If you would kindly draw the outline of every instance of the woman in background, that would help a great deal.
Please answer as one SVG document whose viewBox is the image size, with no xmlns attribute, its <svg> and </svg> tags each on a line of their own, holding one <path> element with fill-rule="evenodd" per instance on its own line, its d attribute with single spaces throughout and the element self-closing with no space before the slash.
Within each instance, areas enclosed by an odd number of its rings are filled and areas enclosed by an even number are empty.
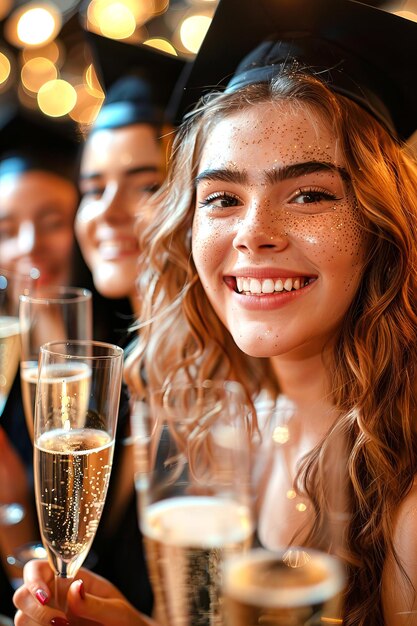
<svg viewBox="0 0 417 626">
<path fill-rule="evenodd" d="M 95 288 L 99 295 L 94 304 L 97 318 L 111 307 L 114 312 L 112 334 L 106 338 L 125 347 L 130 338 L 128 328 L 138 315 L 139 305 L 136 278 L 140 270 L 140 249 L 135 228 L 143 229 L 154 218 L 148 207 L 148 200 L 164 181 L 174 120 L 170 104 L 171 98 L 183 79 L 186 63 L 181 59 L 161 53 L 149 47 L 118 42 L 86 31 L 96 70 L 106 93 L 105 101 L 92 127 L 88 130 L 80 162 L 80 182 L 81 200 L 75 222 L 76 236 L 86 263 L 91 272 Z M 140 610 L 150 613 L 152 609 L 152 595 L 148 579 L 137 515 L 136 498 L 133 480 L 133 451 L 129 441 L 129 409 L 126 396 L 121 404 L 118 426 L 119 445 L 116 450 L 109 493 L 93 549 L 99 559 L 94 569 L 114 582 Z"/>
<path fill-rule="evenodd" d="M 75 241 L 74 221 L 79 199 L 77 179 L 79 140 L 73 125 L 46 118 L 23 110 L 14 100 L 2 105 L 0 127 L 0 268 L 26 273 L 35 271 L 39 277 L 36 284 L 43 287 L 72 285 L 75 265 L 80 262 L 80 254 Z M 38 538 L 38 533 L 34 510 L 32 480 L 33 451 L 25 420 L 21 397 L 19 371 L 13 383 L 1 420 L 0 439 L 0 502 L 18 502 L 25 508 L 25 516 L 20 523 L 0 527 L 0 548 L 2 556 L 0 599 L 0 612 L 12 615 L 14 611 L 11 599 L 13 591 L 6 577 L 13 579 L 21 575 L 20 569 L 7 565 L 6 558 L 14 549 Z"/>
</svg>

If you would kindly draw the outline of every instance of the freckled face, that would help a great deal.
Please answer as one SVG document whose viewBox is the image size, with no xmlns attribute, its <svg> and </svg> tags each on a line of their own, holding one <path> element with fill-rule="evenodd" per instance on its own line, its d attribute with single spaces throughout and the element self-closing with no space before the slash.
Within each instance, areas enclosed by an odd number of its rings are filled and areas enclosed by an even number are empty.
<svg viewBox="0 0 417 626">
<path fill-rule="evenodd" d="M 193 257 L 208 299 L 240 348 L 249 355 L 268 357 L 288 355 L 291 359 L 307 358 L 319 353 L 338 329 L 359 285 L 364 259 L 365 241 L 358 223 L 357 209 L 335 138 L 320 117 L 304 109 L 291 109 L 287 103 L 276 105 L 263 103 L 224 119 L 213 129 L 204 147 L 198 170 L 196 204 L 192 236 Z"/>
<path fill-rule="evenodd" d="M 108 298 L 128 297 L 135 294 L 135 283 L 138 271 L 138 260 L 139 248 L 135 229 L 137 219 L 148 219 L 146 208 L 146 201 L 163 180 L 163 151 L 157 140 L 155 128 L 144 124 L 136 124 L 125 127 L 93 132 L 86 143 L 81 164 L 80 188 L 82 193 L 82 198 L 76 218 L 76 234 L 84 257 L 93 275 L 95 285 L 99 292 Z"/>
</svg>

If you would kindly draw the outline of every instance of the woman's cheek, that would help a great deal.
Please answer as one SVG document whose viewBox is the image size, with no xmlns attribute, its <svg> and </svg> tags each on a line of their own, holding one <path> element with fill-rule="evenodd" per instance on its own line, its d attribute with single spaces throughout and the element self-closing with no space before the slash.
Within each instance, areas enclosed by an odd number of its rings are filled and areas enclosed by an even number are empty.
<svg viewBox="0 0 417 626">
<path fill-rule="evenodd" d="M 225 232 L 218 220 L 207 218 L 200 218 L 196 216 L 193 223 L 192 232 L 192 248 L 193 258 L 198 268 L 201 263 L 212 262 L 220 258 L 224 255 L 225 239 Z"/>
</svg>

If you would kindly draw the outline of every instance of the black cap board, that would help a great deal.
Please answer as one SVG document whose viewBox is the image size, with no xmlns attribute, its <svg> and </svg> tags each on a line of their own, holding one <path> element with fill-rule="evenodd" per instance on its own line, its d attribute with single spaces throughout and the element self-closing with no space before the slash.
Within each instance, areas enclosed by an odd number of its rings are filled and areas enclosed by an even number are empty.
<svg viewBox="0 0 417 626">
<path fill-rule="evenodd" d="M 262 82 L 279 73 L 283 67 L 291 69 L 294 65 L 323 79 L 331 89 L 352 99 L 376 117 L 395 136 L 406 140 L 417 127 L 417 83 L 415 79 L 417 56 L 417 23 L 386 11 L 354 0 L 246 0 L 220 0 L 211 25 L 193 64 L 180 106 L 181 115 L 187 113 L 200 96 L 213 89 L 227 86 L 230 91 L 250 83 Z"/>
<path fill-rule="evenodd" d="M 92 54 L 94 66 L 99 80 L 106 94 L 104 103 L 94 124 L 93 131 L 100 129 L 121 127 L 136 123 L 160 124 L 165 121 L 174 121 L 175 107 L 170 104 L 175 98 L 175 92 L 186 80 L 190 63 L 184 59 L 163 52 L 144 44 L 133 44 L 108 38 L 86 30 L 86 37 Z"/>
<path fill-rule="evenodd" d="M 31 170 L 42 170 L 51 172 L 77 182 L 78 158 L 80 147 L 80 139 L 75 126 L 72 122 L 56 120 L 23 108 L 12 97 L 1 104 L 0 111 L 0 176 L 10 173 L 19 173 Z"/>
</svg>

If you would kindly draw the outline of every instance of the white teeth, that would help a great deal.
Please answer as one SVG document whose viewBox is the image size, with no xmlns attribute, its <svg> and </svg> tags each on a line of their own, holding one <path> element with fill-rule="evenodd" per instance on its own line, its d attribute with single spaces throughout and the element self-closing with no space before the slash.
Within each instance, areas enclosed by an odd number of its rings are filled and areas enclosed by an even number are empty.
<svg viewBox="0 0 417 626">
<path fill-rule="evenodd" d="M 293 284 L 293 280 L 291 278 L 287 278 L 284 283 L 284 289 L 287 291 L 291 291 L 292 289 Z"/>
<path fill-rule="evenodd" d="M 260 281 L 252 278 L 251 280 L 250 278 L 250 284 L 249 291 L 254 294 L 258 294 L 262 293 L 262 286 Z"/>
<path fill-rule="evenodd" d="M 271 294 L 275 292 L 282 292 L 284 291 L 289 292 L 293 290 L 298 290 L 309 283 L 303 277 L 280 279 L 275 279 L 269 278 L 263 279 L 236 277 L 236 284 L 238 292 L 256 295 L 265 294 Z"/>
<path fill-rule="evenodd" d="M 274 281 L 271 279 L 267 279 L 263 281 L 262 286 L 262 293 L 273 293 L 274 291 Z"/>
</svg>

